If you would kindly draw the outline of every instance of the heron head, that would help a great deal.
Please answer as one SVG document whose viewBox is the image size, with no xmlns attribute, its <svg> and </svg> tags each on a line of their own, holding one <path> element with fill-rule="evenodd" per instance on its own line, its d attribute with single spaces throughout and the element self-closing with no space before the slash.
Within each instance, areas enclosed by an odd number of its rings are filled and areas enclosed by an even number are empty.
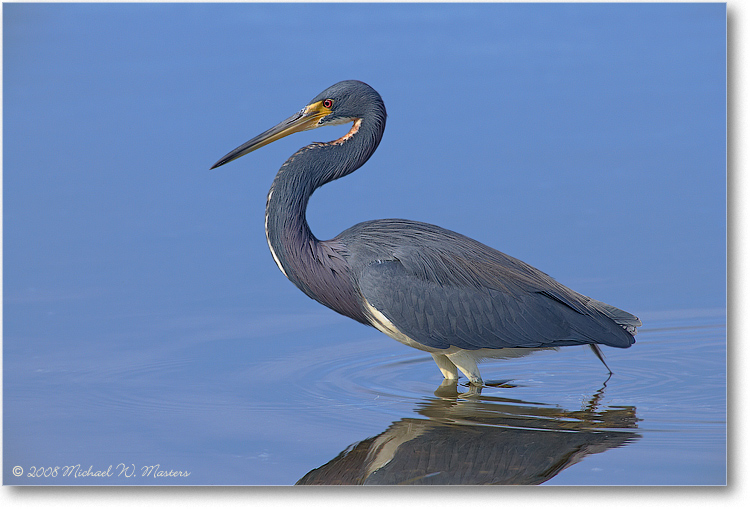
<svg viewBox="0 0 750 509">
<path fill-rule="evenodd" d="M 382 101 L 378 93 L 368 85 L 362 82 L 353 80 L 346 80 L 338 83 L 328 88 L 319 94 L 297 113 L 230 152 L 210 168 L 212 169 L 227 163 L 275 141 L 294 133 L 329 125 L 336 125 L 352 122 L 362 117 L 373 100 Z"/>
</svg>

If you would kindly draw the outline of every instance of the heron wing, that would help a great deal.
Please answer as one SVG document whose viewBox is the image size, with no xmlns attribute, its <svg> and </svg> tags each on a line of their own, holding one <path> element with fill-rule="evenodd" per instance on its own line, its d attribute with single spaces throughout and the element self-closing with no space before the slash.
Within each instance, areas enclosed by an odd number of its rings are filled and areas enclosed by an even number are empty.
<svg viewBox="0 0 750 509">
<path fill-rule="evenodd" d="M 368 304 L 384 316 L 399 332 L 425 346 L 442 349 L 453 346 L 464 349 L 529 347 L 533 348 L 595 343 L 625 348 L 634 342 L 633 338 L 604 311 L 595 306 L 599 303 L 567 288 L 533 267 L 459 234 L 420 223 L 410 223 L 408 242 L 396 244 L 393 233 L 387 236 L 389 242 L 372 249 L 368 263 L 361 263 L 358 278 L 359 291 Z M 374 257 L 374 251 L 379 251 L 379 257 Z M 621 312 L 636 320 L 631 314 Z"/>
</svg>

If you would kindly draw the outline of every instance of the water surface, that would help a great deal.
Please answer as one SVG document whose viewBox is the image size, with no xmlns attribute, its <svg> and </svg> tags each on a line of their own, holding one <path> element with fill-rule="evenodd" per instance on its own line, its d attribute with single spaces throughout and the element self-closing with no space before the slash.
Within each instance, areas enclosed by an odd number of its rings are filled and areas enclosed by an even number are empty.
<svg viewBox="0 0 750 509">
<path fill-rule="evenodd" d="M 441 383 L 441 375 L 429 356 L 407 348 L 375 331 L 358 326 L 352 339 L 332 338 L 332 332 L 349 328 L 332 320 L 327 326 L 264 335 L 254 340 L 275 342 L 292 351 L 254 360 L 252 338 L 194 341 L 165 326 L 160 348 L 126 347 L 100 350 L 90 359 L 27 347 L 12 349 L 12 356 L 25 358 L 7 369 L 6 424 L 14 439 L 6 444 L 6 461 L 23 465 L 26 472 L 35 467 L 75 464 L 101 470 L 121 464 L 137 466 L 137 477 L 17 478 L 19 484 L 164 483 L 164 479 L 141 476 L 143 466 L 191 473 L 189 477 L 169 479 L 169 483 L 226 484 L 359 483 L 418 483 L 723 484 L 726 478 L 725 326 L 723 316 L 708 310 L 701 319 L 652 319 L 628 351 L 605 351 L 614 375 L 609 379 L 605 369 L 586 347 L 570 347 L 505 361 L 483 363 L 483 376 L 497 384 L 477 391 L 461 379 L 458 385 Z"/>
</svg>

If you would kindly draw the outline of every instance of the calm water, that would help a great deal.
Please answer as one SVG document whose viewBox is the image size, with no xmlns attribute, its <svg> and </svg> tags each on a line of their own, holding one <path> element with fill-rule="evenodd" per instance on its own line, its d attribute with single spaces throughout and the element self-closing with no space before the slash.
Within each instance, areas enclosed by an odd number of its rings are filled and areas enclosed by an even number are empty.
<svg viewBox="0 0 750 509">
<path fill-rule="evenodd" d="M 279 5 L 3 4 L 3 369 L 4 483 L 9 484 L 246 484 L 343 483 L 725 484 L 726 478 L 726 6 L 721 4 L 336 5 Z M 323 308 L 300 293 L 279 273 L 268 252 L 263 229 L 263 205 L 276 169 L 299 146 L 342 136 L 334 127 L 289 137 L 219 170 L 207 171 L 220 156 L 298 110 L 320 91 L 341 79 L 362 79 L 382 93 L 389 115 L 383 143 L 365 168 L 318 191 L 310 202 L 309 221 L 317 236 L 327 239 L 355 223 L 374 218 L 401 217 L 450 227 L 530 263 L 576 290 L 637 314 L 645 324 L 629 350 L 605 349 L 612 378 L 587 347 L 569 348 L 483 364 L 482 375 L 494 384 L 474 392 L 462 383 L 447 387 L 430 357 Z M 348 30 L 322 30 L 309 20 L 332 20 Z"/>
<path fill-rule="evenodd" d="M 181 325 L 165 323 L 141 331 L 140 337 L 154 336 L 143 344 L 100 349 L 89 357 L 36 347 L 12 349 L 13 358 L 23 357 L 6 370 L 6 429 L 12 430 L 12 441 L 6 439 L 6 482 L 24 484 L 211 484 L 380 483 L 723 484 L 726 480 L 725 324 L 722 313 L 706 309 L 692 317 L 678 315 L 648 318 L 632 349 L 605 352 L 614 374 L 609 380 L 602 365 L 586 347 L 574 347 L 483 364 L 485 378 L 500 384 L 475 392 L 463 383 L 441 386 L 441 376 L 430 358 L 362 326 L 352 329 L 323 313 L 310 316 L 290 315 L 278 323 L 305 323 L 296 330 L 268 329 L 253 338 L 222 339 L 190 336 Z M 79 472 L 112 470 L 109 478 L 64 476 L 64 466 L 80 465 Z M 256 356 L 254 341 L 275 343 L 280 354 Z M 153 478 L 152 465 L 160 472 L 190 472 L 185 478 Z M 53 466 L 62 467 L 57 477 L 26 477 Z M 11 466 L 24 468 L 23 477 L 9 477 Z"/>
</svg>

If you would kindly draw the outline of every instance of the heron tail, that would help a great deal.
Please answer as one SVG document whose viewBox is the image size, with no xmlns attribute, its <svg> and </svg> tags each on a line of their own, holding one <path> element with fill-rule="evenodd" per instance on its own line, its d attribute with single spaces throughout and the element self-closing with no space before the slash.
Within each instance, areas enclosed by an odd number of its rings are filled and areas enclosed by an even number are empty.
<svg viewBox="0 0 750 509">
<path fill-rule="evenodd" d="M 637 316 L 605 303 L 594 299 L 590 299 L 589 304 L 605 314 L 629 333 L 634 336 L 637 334 L 637 328 L 643 324 Z"/>
</svg>

